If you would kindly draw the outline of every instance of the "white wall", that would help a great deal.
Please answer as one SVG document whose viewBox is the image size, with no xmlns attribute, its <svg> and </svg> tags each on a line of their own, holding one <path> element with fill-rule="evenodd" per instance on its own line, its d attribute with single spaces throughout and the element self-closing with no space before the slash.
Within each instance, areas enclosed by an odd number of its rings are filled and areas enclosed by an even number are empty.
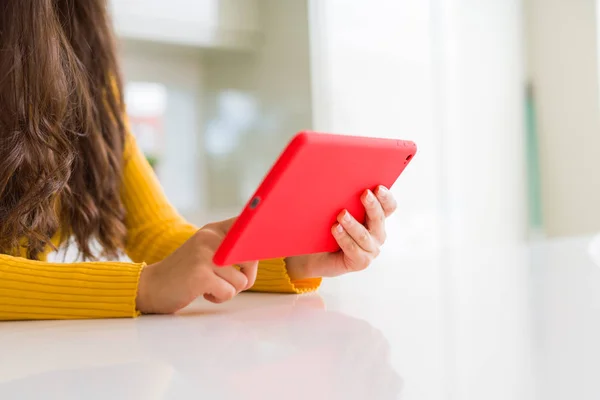
<svg viewBox="0 0 600 400">
<path fill-rule="evenodd" d="M 525 240 L 527 229 L 526 205 L 524 107 L 524 46 L 522 5 L 520 0 L 497 1 L 493 0 L 440 0 L 434 2 L 436 20 L 436 41 L 440 57 L 437 64 L 439 111 L 443 165 L 442 171 L 446 221 L 445 235 L 451 242 L 462 245 L 507 243 Z"/>
<path fill-rule="evenodd" d="M 172 0 L 168 1 L 158 0 L 109 0 L 117 32 L 122 37 L 174 44 L 183 44 L 196 47 L 209 48 L 247 49 L 252 48 L 260 37 L 260 29 L 258 22 L 257 0 Z"/>
<path fill-rule="evenodd" d="M 430 9 L 428 2 L 378 0 L 366 2 L 362 1 L 335 0 L 323 1 L 310 1 L 313 95 L 316 129 L 338 133 L 397 138 L 416 141 L 419 149 L 416 156 L 393 189 L 400 206 L 398 212 L 388 223 L 391 238 L 397 239 L 394 248 L 406 248 L 418 246 L 431 249 L 431 243 L 438 243 L 440 202 L 441 198 L 439 138 L 434 128 Z"/>
<path fill-rule="evenodd" d="M 398 214 L 390 221 L 389 228 L 396 240 L 395 247 L 431 249 L 437 245 L 481 244 L 524 240 L 526 230 L 523 131 L 523 63 L 520 1 L 499 1 L 442 0 L 429 2 L 414 0 L 385 0 L 365 1 L 331 0 L 326 2 L 310 1 L 313 55 L 314 108 L 316 115 L 316 128 L 345 133 L 413 139 L 420 148 L 417 156 L 394 188 L 400 207 Z"/>
<path fill-rule="evenodd" d="M 434 70 L 436 118 L 440 132 L 440 151 L 442 159 L 443 233 L 448 244 L 467 247 L 466 251 L 444 252 L 441 258 L 442 306 L 446 314 L 447 349 L 448 397 L 458 399 L 531 399 L 535 389 L 530 383 L 532 378 L 530 328 L 527 323 L 530 317 L 529 298 L 529 274 L 522 254 L 515 253 L 513 244 L 524 241 L 527 233 L 525 163 L 524 94 L 523 14 L 521 0 L 433 0 L 433 18 L 435 66 Z M 507 346 L 499 357 L 492 357 L 496 337 L 501 337 Z M 487 376 L 502 376 L 505 385 L 489 392 L 494 383 Z M 492 259 L 485 258 L 494 253 L 481 248 L 495 248 L 498 254 Z M 499 305 L 497 297 L 505 296 L 507 300 Z"/>
<path fill-rule="evenodd" d="M 122 40 L 121 62 L 125 81 L 153 82 L 164 85 L 167 92 L 167 99 L 165 117 L 165 144 L 158 171 L 163 187 L 170 200 L 187 218 L 196 223 L 204 221 L 206 217 L 206 172 L 202 169 L 204 157 L 202 142 L 202 131 L 205 113 L 201 103 L 202 93 L 204 89 L 204 70 L 200 51 L 194 48 L 146 42 Z"/>
<path fill-rule="evenodd" d="M 214 16 L 201 5 L 189 10 L 192 14 L 182 19 L 187 21 L 205 12 L 207 18 L 218 18 L 221 31 L 238 32 L 242 38 L 247 34 L 253 37 L 260 25 L 260 41 L 255 41 L 253 48 L 236 49 L 225 46 L 215 49 L 192 47 L 185 40 L 178 44 L 136 40 L 123 40 L 123 69 L 127 79 L 162 83 L 168 87 L 168 105 L 177 106 L 166 111 L 169 119 L 167 149 L 159 174 L 168 196 L 188 218 L 199 224 L 237 214 L 292 135 L 300 130 L 312 128 L 311 85 L 308 37 L 307 4 L 305 0 L 280 1 L 276 0 L 219 0 L 219 14 Z M 220 96 L 234 92 L 233 101 L 225 105 L 226 110 L 218 107 Z M 137 0 L 129 0 L 116 10 L 135 12 Z M 153 8 L 139 14 L 160 17 L 158 3 L 152 2 Z M 167 20 L 178 20 L 181 10 L 165 16 Z M 189 132 L 195 132 L 195 141 L 188 140 Z M 214 151 L 224 150 L 225 154 L 215 155 Z M 251 25 L 246 19 L 250 11 Z M 189 167 L 190 156 L 194 165 Z M 162 30 L 154 35 L 164 34 Z"/>
<path fill-rule="evenodd" d="M 548 236 L 580 235 L 600 230 L 600 115 L 598 71 L 598 39 L 596 5 L 596 0 L 527 0 L 528 54 L 529 71 L 534 87 L 537 105 L 542 187 L 543 216 Z"/>
<path fill-rule="evenodd" d="M 206 88 L 205 104 L 208 124 L 219 124 L 215 135 L 230 134 L 233 141 L 239 141 L 232 153 L 206 165 L 209 176 L 218 180 L 210 185 L 214 207 L 212 218 L 220 218 L 238 213 L 245 202 L 256 188 L 276 158 L 296 131 L 312 128 L 311 86 L 306 0 L 258 0 L 257 4 L 263 41 L 251 52 L 209 52 L 204 55 Z M 219 113 L 216 107 L 218 96 L 230 90 L 236 91 L 245 97 L 252 112 L 249 123 L 239 127 L 239 113 Z"/>
</svg>

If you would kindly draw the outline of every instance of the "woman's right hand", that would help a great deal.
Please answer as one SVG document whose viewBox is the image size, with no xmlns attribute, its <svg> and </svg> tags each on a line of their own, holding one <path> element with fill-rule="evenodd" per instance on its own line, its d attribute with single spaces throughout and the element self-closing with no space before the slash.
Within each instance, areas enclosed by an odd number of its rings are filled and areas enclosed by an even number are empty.
<svg viewBox="0 0 600 400">
<path fill-rule="evenodd" d="M 136 301 L 136 308 L 143 313 L 166 314 L 175 312 L 186 306 L 198 297 L 203 296 L 206 300 L 216 303 L 221 303 L 231 299 L 241 291 L 249 289 L 254 283 L 256 278 L 258 262 L 247 263 L 239 265 L 239 270 L 233 266 L 225 267 L 217 267 L 212 261 L 215 252 L 235 220 L 233 219 L 209 224 L 198 231 L 176 251 L 162 261 L 146 266 L 141 273 Z"/>
</svg>

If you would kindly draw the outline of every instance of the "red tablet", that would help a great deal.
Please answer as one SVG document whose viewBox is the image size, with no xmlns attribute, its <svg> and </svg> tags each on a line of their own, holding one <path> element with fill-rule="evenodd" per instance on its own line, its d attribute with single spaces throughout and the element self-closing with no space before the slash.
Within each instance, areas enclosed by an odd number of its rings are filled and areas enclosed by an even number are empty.
<svg viewBox="0 0 600 400">
<path fill-rule="evenodd" d="M 316 253 L 336 251 L 340 249 L 330 231 L 339 213 L 345 208 L 360 221 L 364 221 L 366 212 L 359 198 L 366 189 L 374 189 L 379 185 L 391 187 L 416 153 L 416 146 L 413 142 L 400 140 L 361 137 L 311 132 L 301 132 L 293 138 L 249 201 L 219 247 L 213 260 L 216 265 L 223 266 L 249 261 Z"/>
</svg>

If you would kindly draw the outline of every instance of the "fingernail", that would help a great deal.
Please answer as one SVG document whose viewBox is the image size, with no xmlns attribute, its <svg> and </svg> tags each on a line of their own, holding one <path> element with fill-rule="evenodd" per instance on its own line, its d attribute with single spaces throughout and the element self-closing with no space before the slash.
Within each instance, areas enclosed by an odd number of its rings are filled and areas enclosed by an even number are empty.
<svg viewBox="0 0 600 400">
<path fill-rule="evenodd" d="M 343 229 L 342 225 L 338 224 L 336 228 L 336 230 L 338 233 L 342 233 L 344 231 L 344 227 Z"/>
<path fill-rule="evenodd" d="M 349 222 L 351 221 L 351 217 L 349 212 L 347 210 L 344 214 L 343 219 L 345 222 Z"/>
<path fill-rule="evenodd" d="M 373 203 L 375 201 L 375 197 L 371 191 L 369 190 L 367 193 L 366 197 L 366 201 L 369 203 Z"/>
<path fill-rule="evenodd" d="M 388 190 L 387 188 L 383 186 L 379 186 L 378 195 L 382 197 L 383 197 L 387 196 L 388 192 Z"/>
</svg>

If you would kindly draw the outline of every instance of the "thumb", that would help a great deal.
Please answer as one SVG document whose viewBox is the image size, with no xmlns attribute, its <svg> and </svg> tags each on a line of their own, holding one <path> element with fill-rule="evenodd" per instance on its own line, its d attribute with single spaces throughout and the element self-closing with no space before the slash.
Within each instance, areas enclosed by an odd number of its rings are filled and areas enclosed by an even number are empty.
<svg viewBox="0 0 600 400">
<path fill-rule="evenodd" d="M 215 224 L 215 226 L 221 233 L 226 234 L 231 228 L 236 221 L 238 217 L 234 217 L 229 219 L 221 221 Z"/>
</svg>

